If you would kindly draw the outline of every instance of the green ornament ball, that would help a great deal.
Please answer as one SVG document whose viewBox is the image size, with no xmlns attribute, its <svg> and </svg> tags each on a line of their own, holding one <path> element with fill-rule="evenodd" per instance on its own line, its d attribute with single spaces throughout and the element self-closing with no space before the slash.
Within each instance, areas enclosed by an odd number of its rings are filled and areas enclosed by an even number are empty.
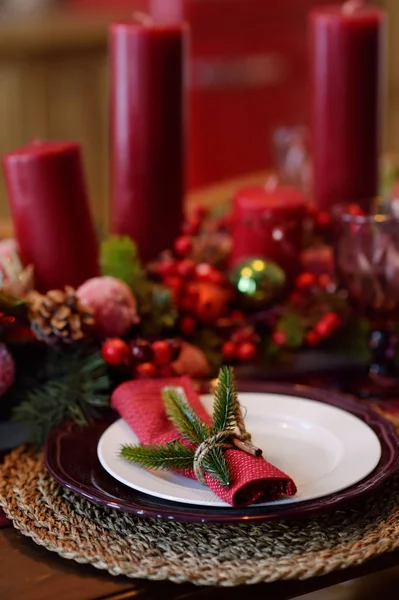
<svg viewBox="0 0 399 600">
<path fill-rule="evenodd" d="M 278 298 L 285 286 L 286 282 L 286 277 L 285 273 L 278 265 L 273 262 L 258 258 L 251 258 L 240 262 L 233 270 L 231 274 L 231 282 L 240 295 L 243 306 L 250 309 L 260 308 L 268 304 Z"/>
</svg>

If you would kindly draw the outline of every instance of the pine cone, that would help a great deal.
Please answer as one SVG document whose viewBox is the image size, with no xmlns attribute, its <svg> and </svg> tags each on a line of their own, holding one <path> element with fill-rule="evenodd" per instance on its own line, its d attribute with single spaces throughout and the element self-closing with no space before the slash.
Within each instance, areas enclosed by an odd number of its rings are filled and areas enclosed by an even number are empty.
<svg viewBox="0 0 399 600">
<path fill-rule="evenodd" d="M 91 310 L 81 304 L 74 289 L 70 286 L 66 286 L 65 291 L 59 290 L 52 290 L 43 295 L 37 292 L 33 292 L 28 296 L 29 306 L 29 312 L 32 329 L 38 339 L 52 345 L 62 342 L 67 344 L 80 341 L 85 337 L 85 331 L 94 325 L 94 318 Z"/>
</svg>

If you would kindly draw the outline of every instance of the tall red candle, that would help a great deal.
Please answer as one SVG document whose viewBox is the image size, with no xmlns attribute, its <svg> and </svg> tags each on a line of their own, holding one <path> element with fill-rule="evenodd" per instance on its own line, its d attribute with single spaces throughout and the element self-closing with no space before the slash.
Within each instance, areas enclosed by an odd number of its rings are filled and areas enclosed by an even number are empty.
<svg viewBox="0 0 399 600">
<path fill-rule="evenodd" d="M 357 202 L 367 211 L 379 189 L 379 158 L 382 127 L 381 121 L 383 88 L 383 65 L 385 30 L 385 13 L 380 9 L 367 5 L 360 0 L 351 0 L 340 6 L 323 6 L 315 8 L 309 15 L 311 76 L 312 86 L 312 119 L 315 201 L 320 210 L 329 210 L 333 204 L 344 202 Z"/>
<path fill-rule="evenodd" d="M 275 185 L 272 180 L 263 187 L 255 186 L 242 189 L 237 192 L 234 198 L 232 218 L 232 250 L 231 261 L 232 267 L 247 258 L 260 258 L 267 259 L 276 263 L 284 269 L 288 276 L 294 276 L 300 269 L 300 257 L 303 241 L 303 225 L 306 212 L 306 200 L 302 193 L 293 187 Z"/>
<path fill-rule="evenodd" d="M 14 228 L 23 264 L 34 264 L 36 287 L 41 291 L 60 288 L 67 284 L 76 287 L 89 278 L 98 275 L 98 255 L 96 238 L 90 214 L 79 145 L 72 142 L 35 141 L 3 157 L 3 166 Z"/>
<path fill-rule="evenodd" d="M 112 204 L 111 225 L 113 233 L 129 235 L 137 244 L 141 258 L 145 261 L 152 260 L 163 250 L 170 248 L 179 233 L 182 219 L 185 179 L 185 82 L 187 29 L 183 24 L 160 25 L 127 21 L 112 24 L 110 33 L 111 55 L 111 170 Z"/>
</svg>

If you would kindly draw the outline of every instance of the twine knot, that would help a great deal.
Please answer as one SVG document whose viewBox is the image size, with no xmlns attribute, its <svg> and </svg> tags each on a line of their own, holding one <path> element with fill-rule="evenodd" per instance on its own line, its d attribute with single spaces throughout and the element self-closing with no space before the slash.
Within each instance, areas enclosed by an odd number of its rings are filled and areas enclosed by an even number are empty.
<svg viewBox="0 0 399 600">
<path fill-rule="evenodd" d="M 227 430 L 221 431 L 211 436 L 202 442 L 198 447 L 195 452 L 193 465 L 194 473 L 198 481 L 203 485 L 207 485 L 205 476 L 206 470 L 204 465 L 207 455 L 213 450 L 217 448 L 226 449 L 232 449 L 236 448 L 254 456 L 261 456 L 263 452 L 260 448 L 255 447 L 251 442 L 251 435 L 245 429 L 243 421 L 236 423 L 239 429 L 239 433 L 231 430 Z"/>
</svg>

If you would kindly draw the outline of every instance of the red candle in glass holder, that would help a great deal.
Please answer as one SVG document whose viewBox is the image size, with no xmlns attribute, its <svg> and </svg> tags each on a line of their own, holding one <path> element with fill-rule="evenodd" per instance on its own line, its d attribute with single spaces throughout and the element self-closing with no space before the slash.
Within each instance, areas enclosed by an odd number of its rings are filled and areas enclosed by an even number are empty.
<svg viewBox="0 0 399 600">
<path fill-rule="evenodd" d="M 186 126 L 185 83 L 187 28 L 182 24 L 160 25 L 132 20 L 112 24 L 110 33 L 111 69 L 111 191 L 112 201 L 111 226 L 113 233 L 128 235 L 137 243 L 140 256 L 145 262 L 154 259 L 163 250 L 170 248 L 180 232 L 182 218 L 185 181 L 185 132 Z"/>
<path fill-rule="evenodd" d="M 87 279 L 99 274 L 97 241 L 90 213 L 81 159 L 80 145 L 72 142 L 35 141 L 3 157 L 3 167 L 13 223 L 22 261 L 25 265 L 30 264 L 34 265 L 36 288 L 42 292 L 52 289 L 63 288 L 66 284 L 76 287 Z"/>
<path fill-rule="evenodd" d="M 322 6 L 314 8 L 309 15 L 311 77 L 312 85 L 312 137 L 314 173 L 314 189 L 315 201 L 319 209 L 325 211 L 337 203 L 356 202 L 367 212 L 379 190 L 379 163 L 382 132 L 383 65 L 385 33 L 385 13 L 380 8 L 369 6 L 360 0 L 351 0 L 339 6 Z"/>
<path fill-rule="evenodd" d="M 246 258 L 263 258 L 277 263 L 286 273 L 290 277 L 296 274 L 300 269 L 300 257 L 303 241 L 303 224 L 306 213 L 306 200 L 303 194 L 295 188 L 287 186 L 279 186 L 272 180 L 264 186 L 250 187 L 239 190 L 235 195 L 232 216 L 232 243 L 231 266 L 235 265 Z"/>
</svg>

